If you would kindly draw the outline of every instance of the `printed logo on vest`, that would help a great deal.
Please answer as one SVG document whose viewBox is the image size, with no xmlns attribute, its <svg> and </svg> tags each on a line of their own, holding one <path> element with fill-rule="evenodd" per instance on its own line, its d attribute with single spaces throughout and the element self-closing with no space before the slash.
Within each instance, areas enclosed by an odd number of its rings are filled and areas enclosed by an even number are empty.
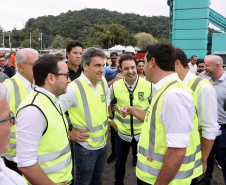
<svg viewBox="0 0 226 185">
<path fill-rule="evenodd" d="M 143 101 L 144 99 L 144 92 L 138 92 L 138 99 L 139 101 Z"/>
<path fill-rule="evenodd" d="M 102 95 L 100 95 L 101 103 L 105 102 L 106 100 L 104 94 Z"/>
<path fill-rule="evenodd" d="M 145 118 L 145 122 L 148 122 L 148 118 L 150 113 L 150 111 L 147 111 Z"/>
</svg>

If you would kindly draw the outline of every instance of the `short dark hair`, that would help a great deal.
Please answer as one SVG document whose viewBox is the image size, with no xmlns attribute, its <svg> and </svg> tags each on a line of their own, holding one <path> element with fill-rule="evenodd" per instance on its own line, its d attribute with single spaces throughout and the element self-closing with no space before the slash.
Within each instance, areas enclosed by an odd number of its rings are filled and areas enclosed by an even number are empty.
<svg viewBox="0 0 226 185">
<path fill-rule="evenodd" d="M 112 52 L 110 55 L 110 57 L 114 56 L 114 55 L 118 56 L 118 53 L 116 52 Z"/>
<path fill-rule="evenodd" d="M 5 55 L 0 55 L 0 58 L 5 58 L 5 61 L 6 59 Z"/>
<path fill-rule="evenodd" d="M 204 63 L 204 60 L 200 60 L 198 64 L 200 63 Z"/>
<path fill-rule="evenodd" d="M 66 50 L 69 54 L 70 52 L 71 51 L 73 47 L 79 46 L 79 47 L 83 48 L 83 44 L 79 41 L 78 40 L 75 40 L 68 42 L 66 48 Z"/>
<path fill-rule="evenodd" d="M 122 70 L 122 62 L 128 60 L 134 60 L 134 61 L 136 65 L 136 59 L 132 56 L 127 54 L 123 56 L 122 56 L 119 61 L 119 65 Z"/>
<path fill-rule="evenodd" d="M 155 59 L 155 61 L 160 68 L 161 69 L 165 71 L 175 71 L 175 50 L 173 46 L 167 43 L 157 43 L 155 44 L 149 45 L 147 48 L 147 52 L 146 57 L 148 62 L 149 61 L 153 58 Z"/>
<path fill-rule="evenodd" d="M 176 60 L 179 60 L 183 67 L 186 68 L 188 67 L 187 56 L 184 52 L 184 51 L 179 48 L 175 48 L 176 56 Z"/>
<path fill-rule="evenodd" d="M 198 57 L 196 55 L 192 55 L 191 58 L 192 60 L 194 57 Z"/>
<path fill-rule="evenodd" d="M 45 80 L 47 77 L 49 73 L 57 73 L 59 71 L 58 64 L 59 61 L 63 61 L 63 58 L 58 56 L 50 55 L 47 55 L 40 57 L 35 63 L 33 67 L 33 74 L 35 82 L 35 84 L 41 87 L 45 85 Z"/>
<path fill-rule="evenodd" d="M 143 59 L 139 59 L 137 60 L 136 61 L 136 65 L 137 67 L 138 63 L 143 62 L 145 64 L 144 60 Z"/>
</svg>

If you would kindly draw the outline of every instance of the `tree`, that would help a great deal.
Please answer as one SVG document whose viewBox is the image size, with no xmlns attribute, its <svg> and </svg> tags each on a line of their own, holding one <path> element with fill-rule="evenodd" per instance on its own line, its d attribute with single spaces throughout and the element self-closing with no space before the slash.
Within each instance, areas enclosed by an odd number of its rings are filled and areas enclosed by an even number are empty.
<svg viewBox="0 0 226 185">
<path fill-rule="evenodd" d="M 37 41 L 33 39 L 31 39 L 31 48 L 33 48 L 37 50 L 39 49 L 39 47 L 40 43 Z M 26 48 L 30 48 L 30 39 L 27 39 L 23 41 L 21 45 L 21 46 Z"/>
<path fill-rule="evenodd" d="M 128 32 L 125 28 L 124 26 L 117 24 L 112 24 L 107 27 L 106 25 L 93 25 L 95 26 L 91 29 L 90 36 L 88 39 L 87 44 L 86 46 L 89 47 L 95 45 L 99 45 L 103 47 L 104 48 L 108 48 L 115 45 L 115 44 L 120 45 L 130 45 L 135 46 L 137 42 L 133 35 Z"/>
<path fill-rule="evenodd" d="M 55 48 L 60 49 L 58 48 L 63 48 L 64 42 L 64 38 L 62 36 L 58 35 L 56 35 L 52 44 L 52 47 Z"/>
<path fill-rule="evenodd" d="M 141 48 L 142 50 L 146 50 L 147 46 L 151 44 L 153 44 L 157 42 L 156 38 L 155 40 L 154 37 L 150 34 L 146 33 L 142 32 L 144 33 L 139 33 L 135 35 L 135 37 L 137 40 L 137 46 Z"/>
</svg>

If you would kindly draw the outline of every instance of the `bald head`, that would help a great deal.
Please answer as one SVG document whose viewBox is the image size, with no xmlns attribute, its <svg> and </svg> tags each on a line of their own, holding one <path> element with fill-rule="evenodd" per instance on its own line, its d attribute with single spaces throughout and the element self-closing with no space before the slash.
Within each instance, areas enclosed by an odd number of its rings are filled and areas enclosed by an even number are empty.
<svg viewBox="0 0 226 185">
<path fill-rule="evenodd" d="M 212 79 L 217 80 L 218 80 L 221 75 L 222 75 L 223 71 L 223 61 L 221 57 L 216 55 L 210 55 L 206 58 L 205 59 L 205 66 L 206 74 L 212 78 Z"/>
</svg>

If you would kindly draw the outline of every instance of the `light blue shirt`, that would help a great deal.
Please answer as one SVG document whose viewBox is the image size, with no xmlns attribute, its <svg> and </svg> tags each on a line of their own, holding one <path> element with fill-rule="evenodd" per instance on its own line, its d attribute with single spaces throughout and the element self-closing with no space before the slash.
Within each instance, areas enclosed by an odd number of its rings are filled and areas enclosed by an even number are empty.
<svg viewBox="0 0 226 185">
<path fill-rule="evenodd" d="M 217 94 L 218 111 L 218 123 L 221 124 L 226 124 L 226 113 L 223 108 L 224 104 L 226 100 L 226 75 L 224 72 L 222 75 L 216 83 L 213 82 L 212 77 L 210 80 L 211 83 L 215 89 Z"/>
</svg>

